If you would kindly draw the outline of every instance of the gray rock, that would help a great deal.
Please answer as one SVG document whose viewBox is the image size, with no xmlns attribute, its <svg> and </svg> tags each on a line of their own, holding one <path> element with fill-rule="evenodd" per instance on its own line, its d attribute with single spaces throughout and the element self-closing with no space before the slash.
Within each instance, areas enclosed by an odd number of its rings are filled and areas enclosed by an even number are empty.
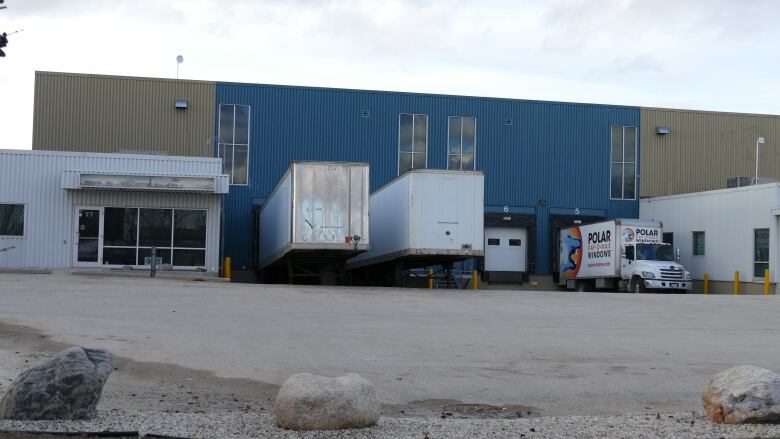
<svg viewBox="0 0 780 439">
<path fill-rule="evenodd" d="M 108 351 L 101 349 L 87 349 L 79 347 L 73 347 L 60 352 L 48 362 L 25 371 L 12 383 L 10 388 L 0 403 L 0 419 L 26 420 L 87 419 L 95 417 L 97 405 L 105 382 L 112 370 L 112 356 Z"/>
<path fill-rule="evenodd" d="M 381 410 L 374 387 L 371 382 L 356 374 L 348 374 L 341 377 L 333 378 L 308 374 L 296 374 L 288 379 L 279 390 L 274 408 L 277 424 L 281 428 L 297 430 L 328 430 L 369 427 L 377 423 Z"/>
<path fill-rule="evenodd" d="M 780 375 L 764 368 L 746 365 L 731 368 L 717 374 L 705 388 L 702 397 L 704 408 L 707 415 L 712 421 L 730 424 L 755 423 L 780 423 Z"/>
</svg>

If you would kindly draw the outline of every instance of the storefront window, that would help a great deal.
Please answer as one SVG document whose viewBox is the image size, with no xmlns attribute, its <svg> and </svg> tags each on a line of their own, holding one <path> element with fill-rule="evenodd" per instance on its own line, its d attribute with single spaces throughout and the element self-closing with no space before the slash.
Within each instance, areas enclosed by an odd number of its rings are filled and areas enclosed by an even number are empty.
<svg viewBox="0 0 780 439">
<path fill-rule="evenodd" d="M 135 265 L 140 266 L 151 265 L 151 247 L 156 245 L 158 263 L 184 267 L 200 267 L 205 265 L 207 210 L 132 208 L 120 208 L 106 207 L 104 217 L 103 264 L 110 265 Z"/>
</svg>

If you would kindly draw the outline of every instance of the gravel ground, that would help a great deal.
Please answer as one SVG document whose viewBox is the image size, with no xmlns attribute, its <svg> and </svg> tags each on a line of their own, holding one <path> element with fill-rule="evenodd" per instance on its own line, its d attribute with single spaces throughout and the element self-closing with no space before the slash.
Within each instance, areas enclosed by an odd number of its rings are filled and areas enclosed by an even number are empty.
<svg viewBox="0 0 780 439">
<path fill-rule="evenodd" d="M 418 438 L 627 438 L 780 438 L 780 425 L 750 425 L 730 426 L 711 424 L 701 413 L 675 413 L 635 415 L 551 417 L 512 420 L 407 418 L 381 418 L 378 425 L 373 428 L 327 432 L 291 432 L 275 427 L 272 415 L 267 413 L 253 413 L 229 412 L 202 414 L 111 410 L 101 411 L 97 419 L 90 421 L 40 421 L 36 422 L 0 421 L 0 431 L 97 432 L 110 431 L 121 432 L 138 431 L 141 435 L 152 434 L 191 438 Z"/>
</svg>

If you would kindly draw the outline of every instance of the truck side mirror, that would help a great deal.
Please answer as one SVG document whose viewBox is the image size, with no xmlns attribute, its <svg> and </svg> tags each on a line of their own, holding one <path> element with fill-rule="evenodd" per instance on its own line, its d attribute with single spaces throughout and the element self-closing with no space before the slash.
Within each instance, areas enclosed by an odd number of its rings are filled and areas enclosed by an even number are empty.
<svg viewBox="0 0 780 439">
<path fill-rule="evenodd" d="M 677 248 L 676 250 L 676 254 L 675 256 L 677 261 L 679 261 L 681 259 L 681 255 L 680 248 Z"/>
<path fill-rule="evenodd" d="M 628 259 L 629 263 L 634 260 L 634 247 L 632 246 L 630 246 L 625 248 L 626 258 Z"/>
</svg>

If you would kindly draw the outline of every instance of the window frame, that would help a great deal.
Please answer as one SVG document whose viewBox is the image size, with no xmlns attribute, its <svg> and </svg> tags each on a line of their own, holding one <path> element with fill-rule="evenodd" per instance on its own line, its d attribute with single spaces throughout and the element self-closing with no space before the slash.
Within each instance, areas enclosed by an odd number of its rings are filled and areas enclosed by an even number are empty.
<svg viewBox="0 0 780 439">
<path fill-rule="evenodd" d="M 15 202 L 0 202 L 0 205 L 22 206 L 22 235 L 6 235 L 0 234 L 0 239 L 22 239 L 27 237 L 27 233 L 28 229 L 26 221 L 27 221 L 27 203 Z"/>
<path fill-rule="evenodd" d="M 765 227 L 763 228 L 754 228 L 753 231 L 753 263 L 752 261 L 753 269 L 753 278 L 758 279 L 764 279 L 763 270 L 760 276 L 755 276 L 756 271 L 755 270 L 757 264 L 765 264 L 768 270 L 770 263 L 769 259 L 770 241 L 771 243 L 770 229 Z M 756 261 L 756 231 L 766 231 L 767 235 L 767 241 L 766 245 L 767 255 L 767 261 Z"/>
<path fill-rule="evenodd" d="M 692 257 L 696 257 L 698 258 L 706 256 L 706 232 L 701 230 L 692 231 L 692 246 L 691 253 Z M 696 254 L 697 249 L 696 244 L 696 236 L 699 235 L 702 237 L 702 254 Z"/>
<path fill-rule="evenodd" d="M 462 159 L 464 155 L 463 150 L 464 129 L 463 128 L 463 119 L 469 118 L 474 120 L 474 137 L 473 142 L 474 146 L 473 150 L 473 154 L 467 154 L 472 156 L 473 160 L 473 169 L 468 169 L 465 171 L 476 171 L 477 141 L 477 116 L 457 116 L 453 115 L 448 117 L 447 133 L 446 156 L 447 169 L 451 170 L 449 163 L 449 158 L 452 156 L 456 156 L 460 157 L 459 163 L 460 163 L 459 169 L 453 169 L 456 170 L 463 171 L 463 163 Z M 457 119 L 461 119 L 460 131 L 459 154 L 453 154 L 449 151 L 451 127 L 452 127 L 452 121 L 457 118 Z"/>
<path fill-rule="evenodd" d="M 610 132 L 609 181 L 609 199 L 617 201 L 637 201 L 638 193 L 637 177 L 638 173 L 638 153 L 639 131 L 637 126 L 633 125 L 620 125 L 614 124 L 609 127 Z M 612 164 L 621 164 L 621 197 L 617 198 L 612 196 Z M 625 171 L 625 166 L 628 164 L 634 165 L 634 171 L 633 175 L 634 183 L 634 196 L 630 198 L 625 197 L 625 184 L 626 180 Z M 621 142 L 621 161 L 616 161 L 612 160 L 614 140 L 612 137 L 613 128 L 621 128 L 621 133 L 622 137 Z M 634 128 L 634 161 L 626 161 L 626 128 Z"/>
<path fill-rule="evenodd" d="M 227 146 L 231 146 L 231 168 L 229 176 L 229 185 L 234 186 L 248 186 L 250 183 L 250 162 L 252 114 L 252 106 L 247 104 L 227 103 L 220 103 L 218 110 L 218 146 L 217 157 L 220 158 L 222 157 L 221 151 Z M 246 170 L 245 183 L 234 183 L 235 165 L 235 150 L 236 146 L 246 146 L 247 153 L 246 162 Z M 248 111 L 247 124 L 247 143 L 235 143 L 236 135 L 236 111 L 238 106 L 247 107 Z M 233 107 L 232 132 L 232 138 L 230 142 L 222 138 L 222 106 L 227 107 Z M 223 159 L 223 167 L 224 165 L 224 157 Z"/>
<path fill-rule="evenodd" d="M 428 169 L 429 137 L 429 115 L 425 113 L 412 113 L 400 112 L 398 114 L 397 137 L 397 175 L 401 175 L 411 170 L 418 169 Z M 414 152 L 415 124 L 414 120 L 416 116 L 425 116 L 426 125 L 425 132 L 425 153 Z M 411 151 L 401 151 L 401 117 L 404 115 L 408 115 L 412 117 L 412 140 Z M 401 154 L 410 154 L 412 159 L 411 161 L 412 167 L 409 168 L 401 172 L 400 168 Z M 424 168 L 414 168 L 414 154 L 424 154 L 425 160 Z"/>
</svg>

